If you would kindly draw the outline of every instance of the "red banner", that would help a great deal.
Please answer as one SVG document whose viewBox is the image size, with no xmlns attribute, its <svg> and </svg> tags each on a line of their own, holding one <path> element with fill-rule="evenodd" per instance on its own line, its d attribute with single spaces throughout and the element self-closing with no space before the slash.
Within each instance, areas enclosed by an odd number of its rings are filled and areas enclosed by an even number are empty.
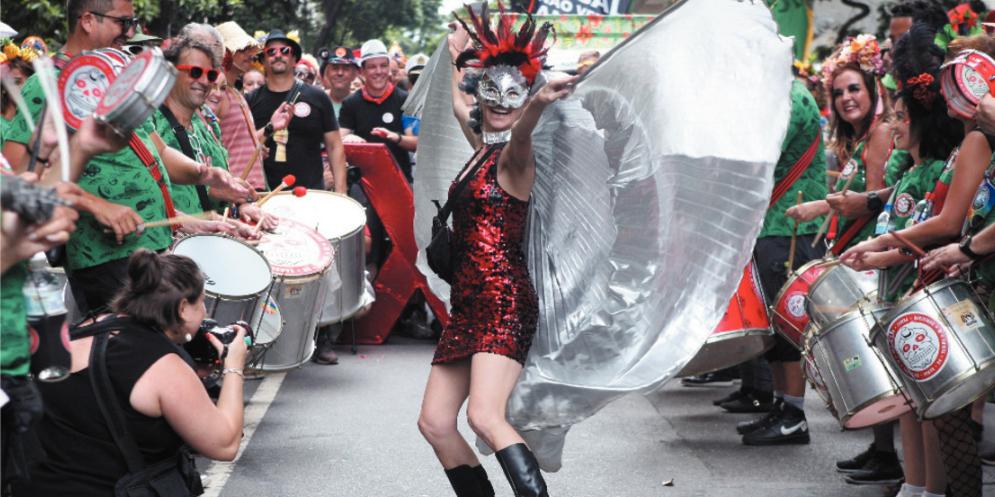
<svg viewBox="0 0 995 497">
<path fill-rule="evenodd" d="M 415 266 L 418 251 L 413 231 L 414 217 L 413 193 L 385 144 L 345 144 L 346 162 L 359 168 L 362 176 L 361 183 L 372 207 L 380 218 L 393 244 L 393 248 L 373 283 L 377 298 L 370 312 L 355 321 L 357 342 L 361 344 L 383 344 L 408 301 L 416 290 L 420 290 L 442 326 L 448 325 L 449 316 L 442 301 L 432 293 L 425 277 Z"/>
</svg>

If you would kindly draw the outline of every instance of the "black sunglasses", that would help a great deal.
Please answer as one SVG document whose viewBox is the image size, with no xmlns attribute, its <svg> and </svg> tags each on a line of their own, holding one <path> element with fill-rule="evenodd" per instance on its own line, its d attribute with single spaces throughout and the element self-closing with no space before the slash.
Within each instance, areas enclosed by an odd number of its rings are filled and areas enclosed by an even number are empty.
<svg viewBox="0 0 995 497">
<path fill-rule="evenodd" d="M 128 32 L 132 28 L 137 27 L 141 19 L 137 17 L 130 17 L 122 16 L 120 17 L 110 16 L 100 13 L 89 11 L 90 14 L 103 18 L 107 18 L 119 23 L 121 25 L 124 32 Z"/>
<path fill-rule="evenodd" d="M 278 51 L 283 55 L 287 55 L 291 53 L 291 47 L 286 46 L 277 48 L 275 47 L 266 48 L 265 52 L 267 56 L 272 57 L 276 55 Z"/>
</svg>

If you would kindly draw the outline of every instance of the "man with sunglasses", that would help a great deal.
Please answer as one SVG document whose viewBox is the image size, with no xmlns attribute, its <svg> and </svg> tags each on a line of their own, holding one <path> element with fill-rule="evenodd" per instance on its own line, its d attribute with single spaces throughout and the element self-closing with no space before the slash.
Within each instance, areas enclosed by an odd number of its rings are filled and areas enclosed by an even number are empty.
<svg viewBox="0 0 995 497">
<path fill-rule="evenodd" d="M 346 170 L 344 150 L 338 132 L 338 124 L 329 97 L 319 88 L 295 79 L 294 69 L 302 54 L 302 49 L 296 41 L 287 37 L 282 31 L 274 30 L 267 36 L 263 52 L 263 60 L 267 75 L 266 84 L 246 96 L 256 127 L 266 131 L 266 145 L 270 151 L 263 162 L 267 183 L 270 188 L 276 188 L 287 174 L 293 174 L 297 180 L 297 185 L 313 189 L 325 189 L 325 179 L 322 155 L 322 145 L 327 152 L 335 192 L 346 193 Z M 291 107 L 290 123 L 285 130 L 274 131 L 270 118 L 283 103 L 289 103 Z"/>
</svg>

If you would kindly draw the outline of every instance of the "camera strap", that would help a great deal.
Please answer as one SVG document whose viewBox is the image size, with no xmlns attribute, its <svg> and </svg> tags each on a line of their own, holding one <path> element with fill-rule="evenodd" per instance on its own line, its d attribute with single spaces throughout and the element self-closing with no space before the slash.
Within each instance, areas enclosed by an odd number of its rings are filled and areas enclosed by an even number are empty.
<svg viewBox="0 0 995 497">
<path fill-rule="evenodd" d="M 89 376 L 98 406 L 106 422 L 112 437 L 124 457 L 127 466 L 130 473 L 137 473 L 144 469 L 146 465 L 144 459 L 139 450 L 125 423 L 124 413 L 120 406 L 114 393 L 106 365 L 106 351 L 109 338 L 108 333 L 100 333 L 94 337 L 91 349 L 89 368 L 91 373 Z"/>
</svg>

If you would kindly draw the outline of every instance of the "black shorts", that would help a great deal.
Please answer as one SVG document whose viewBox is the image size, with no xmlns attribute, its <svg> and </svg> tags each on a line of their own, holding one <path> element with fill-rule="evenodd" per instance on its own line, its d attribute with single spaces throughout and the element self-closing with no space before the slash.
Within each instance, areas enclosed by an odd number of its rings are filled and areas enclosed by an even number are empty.
<svg viewBox="0 0 995 497">
<path fill-rule="evenodd" d="M 102 312 L 106 310 L 117 293 L 123 289 L 127 281 L 128 257 L 112 261 L 88 268 L 71 271 L 67 271 L 67 277 L 74 299 L 82 317 L 91 313 Z"/>
<path fill-rule="evenodd" d="M 790 237 L 765 237 L 757 240 L 754 254 L 758 275 L 767 305 L 773 305 L 773 300 L 787 281 L 787 270 L 785 265 L 787 261 L 790 249 Z M 814 249 L 811 245 L 815 235 L 799 235 L 796 240 L 796 249 L 794 263 L 796 269 L 810 261 L 822 257 L 825 250 L 823 244 L 818 244 Z M 775 332 L 775 346 L 764 355 L 769 362 L 790 362 L 799 361 L 801 357 L 800 352 L 793 344 Z"/>
</svg>

